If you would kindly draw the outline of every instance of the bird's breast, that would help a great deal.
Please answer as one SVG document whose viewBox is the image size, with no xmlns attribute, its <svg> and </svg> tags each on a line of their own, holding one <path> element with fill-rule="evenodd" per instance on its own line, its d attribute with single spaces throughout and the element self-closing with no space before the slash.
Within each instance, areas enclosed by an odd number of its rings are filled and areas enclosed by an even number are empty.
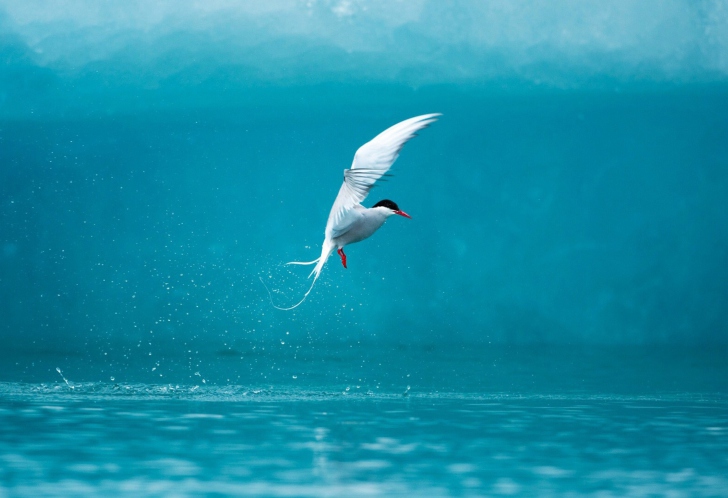
<svg viewBox="0 0 728 498">
<path fill-rule="evenodd" d="M 372 210 L 368 210 L 358 219 L 352 224 L 349 230 L 332 240 L 340 247 L 361 241 L 369 237 L 381 227 L 386 220 L 386 216 Z"/>
</svg>

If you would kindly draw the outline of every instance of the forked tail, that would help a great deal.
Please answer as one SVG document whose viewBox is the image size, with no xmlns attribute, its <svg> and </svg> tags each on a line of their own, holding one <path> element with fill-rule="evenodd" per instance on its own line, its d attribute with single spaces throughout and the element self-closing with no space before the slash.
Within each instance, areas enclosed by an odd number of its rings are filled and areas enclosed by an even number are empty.
<svg viewBox="0 0 728 498">
<path fill-rule="evenodd" d="M 274 308 L 285 311 L 291 310 L 296 308 L 303 303 L 313 288 L 315 283 L 319 276 L 328 258 L 335 248 L 334 244 L 328 240 L 325 240 L 322 249 L 321 256 L 316 260 L 308 262 L 290 262 L 285 264 L 290 265 L 310 265 L 315 263 L 316 265 L 307 278 L 314 277 L 309 288 L 299 302 L 292 306 L 288 307 L 282 307 L 278 306 L 273 302 L 272 295 L 262 278 L 259 278 L 267 290 L 271 304 Z"/>
</svg>

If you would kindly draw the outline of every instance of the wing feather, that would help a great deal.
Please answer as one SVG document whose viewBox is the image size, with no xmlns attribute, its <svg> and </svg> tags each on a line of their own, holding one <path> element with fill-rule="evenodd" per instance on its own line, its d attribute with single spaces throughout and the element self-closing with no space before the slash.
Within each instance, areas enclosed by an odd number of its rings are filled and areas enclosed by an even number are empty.
<svg viewBox="0 0 728 498">
<path fill-rule="evenodd" d="M 354 208 L 364 201 L 372 187 L 386 174 L 398 157 L 401 150 L 405 143 L 416 135 L 417 131 L 426 127 L 437 119 L 441 114 L 427 114 L 408 119 L 390 127 L 362 146 L 356 152 L 351 168 L 344 170 L 344 181 L 330 212 L 326 229 L 326 238 L 334 238 L 346 232 L 360 215 Z"/>
</svg>

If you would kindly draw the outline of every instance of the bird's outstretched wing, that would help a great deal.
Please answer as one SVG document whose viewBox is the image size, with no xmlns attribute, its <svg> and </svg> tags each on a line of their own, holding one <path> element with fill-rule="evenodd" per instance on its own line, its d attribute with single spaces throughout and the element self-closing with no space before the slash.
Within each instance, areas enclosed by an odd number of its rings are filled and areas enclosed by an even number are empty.
<svg viewBox="0 0 728 498">
<path fill-rule="evenodd" d="M 334 238 L 346 232 L 350 226 L 357 218 L 354 207 L 364 201 L 373 185 L 392 167 L 405 143 L 416 135 L 416 132 L 426 127 L 441 115 L 436 113 L 423 115 L 411 118 L 394 125 L 382 132 L 357 150 L 351 168 L 344 170 L 344 181 L 330 212 L 326 228 L 326 238 Z"/>
</svg>

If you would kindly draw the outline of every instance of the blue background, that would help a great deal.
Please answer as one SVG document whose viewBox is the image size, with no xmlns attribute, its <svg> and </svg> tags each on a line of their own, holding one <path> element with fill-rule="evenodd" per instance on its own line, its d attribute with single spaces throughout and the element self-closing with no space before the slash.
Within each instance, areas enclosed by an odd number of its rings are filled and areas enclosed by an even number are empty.
<svg viewBox="0 0 728 498">
<path fill-rule="evenodd" d="M 544 7 L 526 2 L 330 2 L 272 2 L 265 5 L 77 2 L 73 5 L 0 2 L 0 330 L 6 355 L 66 351 L 92 362 L 146 355 L 142 342 L 170 355 L 196 351 L 238 351 L 258 342 L 440 344 L 725 345 L 728 340 L 728 47 L 728 10 L 724 2 L 558 2 Z M 348 248 L 349 270 L 332 257 L 307 302 L 292 313 L 273 310 L 259 278 L 265 278 L 279 305 L 295 303 L 307 288 L 306 269 L 281 266 L 285 261 L 317 258 L 329 209 L 356 148 L 401 119 L 433 111 L 444 116 L 404 148 L 391 179 L 374 190 L 366 205 L 388 197 L 414 218 L 391 220 L 371 239 Z"/>
</svg>

